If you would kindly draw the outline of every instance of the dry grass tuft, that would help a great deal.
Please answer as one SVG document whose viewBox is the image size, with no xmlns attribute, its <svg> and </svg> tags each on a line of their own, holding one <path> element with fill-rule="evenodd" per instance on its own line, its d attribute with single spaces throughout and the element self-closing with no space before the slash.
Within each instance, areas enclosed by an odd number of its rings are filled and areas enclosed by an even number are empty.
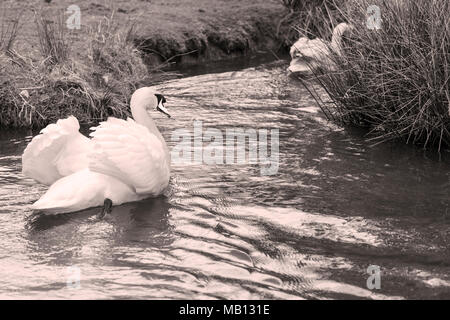
<svg viewBox="0 0 450 320">
<path fill-rule="evenodd" d="M 68 45 L 66 42 L 66 27 L 64 21 L 64 13 L 58 14 L 55 20 L 50 19 L 45 17 L 42 12 L 38 13 L 35 13 L 35 20 L 39 41 L 41 54 L 44 58 L 45 63 L 49 65 L 54 65 L 64 63 L 67 59 L 69 55 L 68 49 Z"/>
<path fill-rule="evenodd" d="M 19 18 L 10 20 L 11 21 L 7 21 L 4 16 L 0 18 L 0 51 L 3 52 L 8 52 L 12 50 L 14 42 L 17 36 L 17 33 L 19 29 Z"/>
</svg>

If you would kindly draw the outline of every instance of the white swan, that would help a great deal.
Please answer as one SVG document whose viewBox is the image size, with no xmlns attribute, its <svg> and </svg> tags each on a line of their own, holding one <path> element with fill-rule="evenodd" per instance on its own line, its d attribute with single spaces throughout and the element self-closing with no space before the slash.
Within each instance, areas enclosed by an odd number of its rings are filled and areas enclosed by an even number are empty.
<svg viewBox="0 0 450 320">
<path fill-rule="evenodd" d="M 51 185 L 48 191 L 30 207 L 48 214 L 72 212 L 103 205 L 102 215 L 111 210 L 111 206 L 159 195 L 168 186 L 170 175 L 170 155 L 164 139 L 148 113 L 153 108 L 171 117 L 164 106 L 165 98 L 148 87 L 137 89 L 132 96 L 130 106 L 133 119 L 123 120 L 111 117 L 97 127 L 91 129 L 90 139 L 80 133 L 78 120 L 72 116 L 49 125 L 28 144 L 22 156 L 22 171 L 24 175 L 30 177 L 43 184 Z"/>
<path fill-rule="evenodd" d="M 332 58 L 333 52 L 339 55 L 341 54 L 342 36 L 347 31 L 352 29 L 352 26 L 346 23 L 341 23 L 334 28 L 331 43 L 318 38 L 311 40 L 306 37 L 301 38 L 290 48 L 290 54 L 292 59 L 288 70 L 293 73 L 311 73 L 313 69 L 323 66 L 332 71 L 335 70 L 335 64 Z"/>
</svg>

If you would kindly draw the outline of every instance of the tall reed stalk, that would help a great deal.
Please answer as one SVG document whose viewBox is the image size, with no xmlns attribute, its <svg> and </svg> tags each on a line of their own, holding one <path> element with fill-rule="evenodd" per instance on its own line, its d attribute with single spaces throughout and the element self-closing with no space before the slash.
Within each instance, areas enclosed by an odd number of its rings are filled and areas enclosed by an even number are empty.
<svg viewBox="0 0 450 320">
<path fill-rule="evenodd" d="M 68 56 L 68 46 L 65 40 L 66 38 L 66 26 L 64 22 L 64 14 L 62 13 L 57 14 L 55 19 L 48 19 L 41 13 L 36 13 L 35 18 L 40 46 L 41 54 L 45 57 L 46 61 L 49 65 L 53 65 L 64 62 Z"/>
<path fill-rule="evenodd" d="M 0 52 L 4 52 L 6 53 L 11 52 L 14 43 L 17 37 L 18 31 L 20 26 L 19 22 L 22 14 L 22 10 L 14 17 L 10 19 L 7 16 L 7 11 L 3 6 L 0 9 L 1 14 L 0 15 Z"/>
</svg>

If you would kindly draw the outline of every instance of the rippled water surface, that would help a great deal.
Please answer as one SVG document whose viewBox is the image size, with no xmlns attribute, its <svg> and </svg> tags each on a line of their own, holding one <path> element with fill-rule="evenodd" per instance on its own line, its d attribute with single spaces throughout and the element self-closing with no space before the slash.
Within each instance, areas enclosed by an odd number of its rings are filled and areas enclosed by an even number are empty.
<svg viewBox="0 0 450 320">
<path fill-rule="evenodd" d="M 232 127 L 263 129 L 279 128 L 280 139 L 278 174 L 261 177 L 259 165 L 173 165 L 171 183 L 164 197 L 114 207 L 112 214 L 101 221 L 93 219 L 99 208 L 76 213 L 54 216 L 33 215 L 26 207 L 44 194 L 46 188 L 21 175 L 21 155 L 32 133 L 0 132 L 0 298 L 200 298 L 250 299 L 271 298 L 280 299 L 319 298 L 450 298 L 450 198 L 450 169 L 448 152 L 439 156 L 399 144 L 387 144 L 371 147 L 365 142 L 363 133 L 339 129 L 327 122 L 307 93 L 296 80 L 287 78 L 283 66 L 266 66 L 230 72 L 194 76 L 167 82 L 157 87 L 168 99 L 167 106 L 174 115 L 173 119 L 157 118 L 158 124 L 169 145 L 174 147 L 171 137 L 173 130 L 183 128 L 193 131 L 193 120 L 202 120 L 204 128 L 213 127 L 223 131 Z M 369 290 L 366 285 L 370 264 L 381 267 L 381 290 Z M 72 265 L 79 267 L 81 280 L 79 289 L 66 285 L 73 273 Z"/>
</svg>

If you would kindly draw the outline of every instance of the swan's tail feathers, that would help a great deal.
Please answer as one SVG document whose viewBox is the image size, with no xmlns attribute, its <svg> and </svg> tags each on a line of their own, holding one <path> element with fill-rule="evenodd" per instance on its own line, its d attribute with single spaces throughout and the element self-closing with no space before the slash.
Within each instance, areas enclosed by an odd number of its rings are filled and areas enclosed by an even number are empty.
<svg viewBox="0 0 450 320">
<path fill-rule="evenodd" d="M 141 194 L 158 195 L 167 187 L 170 175 L 170 160 L 164 144 L 152 133 L 145 127 L 137 123 L 132 119 L 124 120 L 109 118 L 107 122 L 103 122 L 91 133 L 93 144 L 93 151 L 90 155 L 89 169 L 93 171 L 117 178 L 120 181 L 132 188 L 136 193 Z"/>
<path fill-rule="evenodd" d="M 95 201 L 99 195 L 99 189 L 101 192 L 101 187 L 97 187 L 97 179 L 90 173 L 88 169 L 85 169 L 60 179 L 55 182 L 40 199 L 30 206 L 30 209 L 48 214 L 54 214 L 78 211 L 82 209 L 101 204 L 101 202 Z"/>
<path fill-rule="evenodd" d="M 102 206 L 107 197 L 115 206 L 127 202 L 139 200 L 143 198 L 135 194 L 134 191 L 125 184 L 112 177 L 90 171 L 89 169 L 84 169 L 68 176 L 63 177 L 50 186 L 46 193 L 40 199 L 30 206 L 30 209 L 46 214 L 58 214 L 62 213 L 75 212 L 89 208 Z"/>
<path fill-rule="evenodd" d="M 79 132 L 79 123 L 75 117 L 71 116 L 67 118 L 59 120 L 55 123 L 49 125 L 41 131 L 39 135 L 35 136 L 26 148 L 22 156 L 22 170 L 23 174 L 41 183 L 49 185 L 62 177 L 70 174 L 87 166 L 87 154 L 89 150 L 90 140 Z"/>
</svg>

